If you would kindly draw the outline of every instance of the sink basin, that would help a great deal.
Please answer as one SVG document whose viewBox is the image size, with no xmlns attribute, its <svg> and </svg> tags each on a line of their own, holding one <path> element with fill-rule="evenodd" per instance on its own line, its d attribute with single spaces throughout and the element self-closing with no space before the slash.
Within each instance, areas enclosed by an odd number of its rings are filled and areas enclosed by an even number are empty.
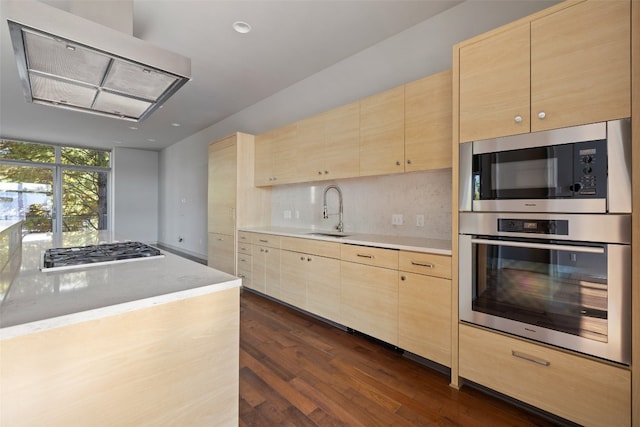
<svg viewBox="0 0 640 427">
<path fill-rule="evenodd" d="M 318 231 L 320 232 L 315 232 L 307 233 L 307 234 L 312 236 L 329 237 L 339 238 L 348 237 L 349 235 L 344 233 L 338 232 L 332 232 L 328 231 L 326 232 L 322 232 Z"/>
</svg>

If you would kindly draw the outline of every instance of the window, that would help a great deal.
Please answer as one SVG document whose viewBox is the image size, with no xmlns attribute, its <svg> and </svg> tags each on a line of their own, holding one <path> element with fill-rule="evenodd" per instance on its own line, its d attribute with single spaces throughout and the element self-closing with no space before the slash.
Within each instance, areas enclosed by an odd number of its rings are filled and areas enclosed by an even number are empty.
<svg viewBox="0 0 640 427">
<path fill-rule="evenodd" d="M 58 146 L 7 140 L 0 140 L 0 220 L 24 220 L 24 232 L 28 233 L 105 230 L 109 228 L 109 206 L 108 202 L 110 175 L 110 151 L 84 148 Z"/>
</svg>

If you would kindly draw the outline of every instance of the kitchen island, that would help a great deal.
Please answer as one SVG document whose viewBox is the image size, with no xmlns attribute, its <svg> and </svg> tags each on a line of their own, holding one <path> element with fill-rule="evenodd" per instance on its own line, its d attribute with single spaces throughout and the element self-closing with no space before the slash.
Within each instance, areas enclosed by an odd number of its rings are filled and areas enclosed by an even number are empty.
<svg viewBox="0 0 640 427">
<path fill-rule="evenodd" d="M 118 239 L 107 233 L 65 235 L 56 241 L 49 235 L 27 235 L 23 242 L 22 266 L 2 298 L 0 306 L 0 426 L 63 426 L 86 425 L 96 426 L 159 425 L 238 425 L 239 292 L 240 279 L 169 253 L 160 257 L 53 271 L 41 271 L 42 252 L 49 247 L 64 247 L 113 242 Z"/>
</svg>

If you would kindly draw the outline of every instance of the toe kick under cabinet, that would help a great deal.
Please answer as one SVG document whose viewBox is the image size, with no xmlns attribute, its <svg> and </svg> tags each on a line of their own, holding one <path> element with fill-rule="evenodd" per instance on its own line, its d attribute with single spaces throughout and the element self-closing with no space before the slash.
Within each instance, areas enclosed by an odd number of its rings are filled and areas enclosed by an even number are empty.
<svg viewBox="0 0 640 427">
<path fill-rule="evenodd" d="M 459 356 L 460 376 L 469 380 L 585 426 L 631 426 L 630 414 L 631 378 L 630 370 L 595 360 L 468 325 L 460 324 Z"/>
</svg>

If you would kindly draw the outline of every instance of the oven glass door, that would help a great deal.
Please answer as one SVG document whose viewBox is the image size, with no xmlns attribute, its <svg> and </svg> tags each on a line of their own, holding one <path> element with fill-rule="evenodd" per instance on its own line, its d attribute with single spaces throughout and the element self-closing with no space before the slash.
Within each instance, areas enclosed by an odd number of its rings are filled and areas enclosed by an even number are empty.
<svg viewBox="0 0 640 427">
<path fill-rule="evenodd" d="M 474 200 L 537 199 L 545 199 L 564 198 L 573 196 L 574 183 L 573 145 L 568 143 L 563 145 L 530 148 L 506 151 L 477 154 L 473 156 Z"/>
<path fill-rule="evenodd" d="M 473 238 L 473 244 L 475 276 L 472 303 L 472 310 L 503 318 L 513 320 L 602 342 L 608 342 L 608 323 L 607 245 L 574 245 L 570 243 L 538 240 L 492 239 Z"/>
</svg>

